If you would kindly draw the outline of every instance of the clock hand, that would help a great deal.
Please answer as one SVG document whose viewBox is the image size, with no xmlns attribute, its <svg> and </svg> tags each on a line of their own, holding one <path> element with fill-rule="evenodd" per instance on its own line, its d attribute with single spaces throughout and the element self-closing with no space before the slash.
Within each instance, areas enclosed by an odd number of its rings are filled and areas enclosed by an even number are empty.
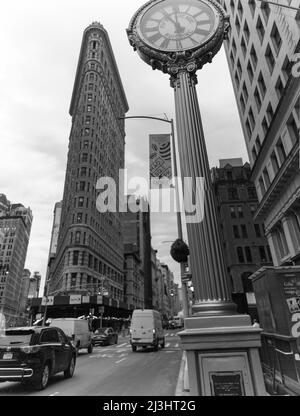
<svg viewBox="0 0 300 416">
<path fill-rule="evenodd" d="M 176 21 L 172 19 L 168 13 L 164 11 L 162 11 L 163 15 L 172 22 L 172 23 L 176 25 Z"/>
</svg>

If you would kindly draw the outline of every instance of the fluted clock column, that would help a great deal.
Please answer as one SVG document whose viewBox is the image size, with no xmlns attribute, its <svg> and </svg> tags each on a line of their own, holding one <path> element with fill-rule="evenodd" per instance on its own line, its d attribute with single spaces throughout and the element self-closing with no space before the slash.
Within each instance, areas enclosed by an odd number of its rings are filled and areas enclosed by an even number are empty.
<svg viewBox="0 0 300 416">
<path fill-rule="evenodd" d="M 195 296 L 197 300 L 193 309 L 194 313 L 232 313 L 235 307 L 231 301 L 227 281 L 227 277 L 216 213 L 216 208 L 210 173 L 209 165 L 204 136 L 200 112 L 195 85 L 197 81 L 196 74 L 185 69 L 180 69 L 171 77 L 171 84 L 174 89 L 178 140 L 182 180 L 184 184 L 184 178 L 193 178 L 193 194 L 195 195 L 196 178 L 204 178 L 204 192 L 202 196 L 204 200 L 204 210 L 201 222 L 187 223 L 187 228 L 190 253 L 190 259 Z"/>
</svg>

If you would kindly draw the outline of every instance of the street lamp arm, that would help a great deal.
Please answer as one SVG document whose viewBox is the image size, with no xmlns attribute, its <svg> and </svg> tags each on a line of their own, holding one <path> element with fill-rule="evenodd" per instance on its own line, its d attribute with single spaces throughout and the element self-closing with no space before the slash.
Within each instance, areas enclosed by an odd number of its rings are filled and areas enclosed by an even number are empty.
<svg viewBox="0 0 300 416">
<path fill-rule="evenodd" d="M 275 5 L 279 7 L 287 8 L 293 10 L 300 11 L 300 8 L 292 7 L 294 6 L 285 5 L 281 3 L 276 3 L 272 1 L 266 0 L 256 0 L 262 3 L 265 3 Z"/>
<path fill-rule="evenodd" d="M 169 120 L 161 118 L 149 116 L 127 116 L 125 117 L 119 117 L 119 119 L 151 119 L 165 122 L 171 124 L 173 123 L 173 119 Z"/>
</svg>

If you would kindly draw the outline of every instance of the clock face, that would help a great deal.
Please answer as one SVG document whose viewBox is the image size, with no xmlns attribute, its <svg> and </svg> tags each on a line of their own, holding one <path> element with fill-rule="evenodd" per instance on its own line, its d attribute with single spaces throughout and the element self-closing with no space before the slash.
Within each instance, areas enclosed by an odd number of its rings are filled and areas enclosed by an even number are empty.
<svg viewBox="0 0 300 416">
<path fill-rule="evenodd" d="M 149 7 L 141 16 L 138 22 L 137 28 L 139 35 L 144 42 L 151 47 L 161 51 L 172 52 L 193 49 L 198 47 L 210 39 L 216 31 L 219 23 L 219 17 L 216 11 L 208 4 L 201 0 L 162 0 Z"/>
</svg>

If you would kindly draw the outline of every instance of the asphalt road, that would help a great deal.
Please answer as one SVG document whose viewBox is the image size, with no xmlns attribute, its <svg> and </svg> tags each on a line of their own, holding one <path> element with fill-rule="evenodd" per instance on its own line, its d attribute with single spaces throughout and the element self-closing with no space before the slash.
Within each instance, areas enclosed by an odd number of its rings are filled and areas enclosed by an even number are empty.
<svg viewBox="0 0 300 416">
<path fill-rule="evenodd" d="M 89 354 L 84 351 L 80 352 L 77 360 L 75 373 L 72 379 L 65 380 L 62 374 L 58 374 L 51 378 L 46 389 L 42 391 L 35 391 L 19 383 L 0 383 L 0 396 L 6 396 L 10 395 L 17 396 L 98 396 L 174 396 L 179 373 L 182 352 L 180 346 L 180 342 L 175 330 L 166 330 L 166 347 L 156 352 L 151 349 L 138 349 L 137 352 L 132 352 L 128 337 L 120 337 L 117 345 L 94 348 L 93 353 Z"/>
</svg>

